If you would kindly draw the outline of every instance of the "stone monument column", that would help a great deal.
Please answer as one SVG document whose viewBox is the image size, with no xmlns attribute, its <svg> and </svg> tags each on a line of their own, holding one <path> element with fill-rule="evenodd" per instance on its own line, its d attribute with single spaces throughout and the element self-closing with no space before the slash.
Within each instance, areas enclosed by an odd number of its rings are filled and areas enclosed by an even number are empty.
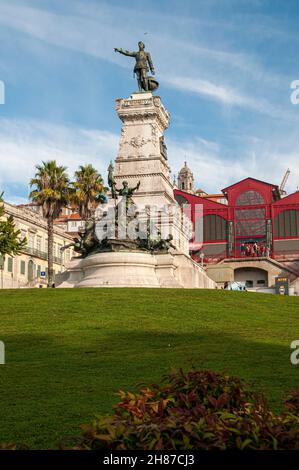
<svg viewBox="0 0 299 470">
<path fill-rule="evenodd" d="M 162 204 L 174 202 L 172 183 L 170 181 L 170 170 L 167 159 L 167 153 L 166 146 L 164 142 L 164 132 L 169 126 L 169 114 L 164 107 L 159 96 L 153 96 L 151 92 L 147 93 L 133 93 L 129 99 L 118 99 L 116 102 L 116 111 L 123 124 L 121 132 L 118 155 L 116 159 L 115 174 L 116 182 L 121 183 L 124 179 L 128 180 L 130 186 L 137 184 L 139 180 L 141 181 L 140 188 L 135 197 L 140 201 L 145 197 L 148 203 L 150 198 L 152 203 Z"/>
<path fill-rule="evenodd" d="M 145 44 L 139 40 L 138 51 L 131 51 L 115 48 L 116 52 L 135 59 L 134 73 L 137 78 L 139 93 L 134 93 L 127 99 L 117 99 L 116 104 L 116 111 L 122 123 L 122 128 L 115 168 L 111 162 L 108 169 L 108 182 L 112 196 L 105 207 L 98 206 L 94 219 L 87 224 L 81 239 L 73 243 L 82 257 L 74 259 L 59 281 L 59 287 L 150 287 L 181 288 L 214 287 L 214 282 L 209 279 L 203 269 L 193 261 L 189 255 L 189 242 L 192 232 L 192 224 L 175 200 L 173 192 L 173 185 L 170 180 L 170 170 L 167 157 L 167 149 L 164 139 L 164 131 L 169 127 L 169 114 L 163 105 L 159 96 L 153 96 L 152 91 L 156 90 L 159 84 L 153 76 L 148 76 L 149 69 L 154 76 L 154 67 L 149 52 L 145 51 Z M 104 228 L 113 228 L 108 236 L 102 237 Z M 107 217 L 112 212 L 113 218 Z"/>
<path fill-rule="evenodd" d="M 134 195 L 134 202 L 141 208 L 157 209 L 157 224 L 165 238 L 168 236 L 166 224 L 163 228 L 164 213 L 170 206 L 177 207 L 173 192 L 173 185 L 170 179 L 170 169 L 167 157 L 167 149 L 164 139 L 164 132 L 169 126 L 170 115 L 163 105 L 159 96 L 154 96 L 150 91 L 141 93 L 134 93 L 127 99 L 116 99 L 116 111 L 123 124 L 121 134 L 115 168 L 115 179 L 118 190 L 121 186 L 123 180 L 127 180 L 130 186 L 135 186 L 140 180 L 140 187 Z M 177 214 L 170 222 L 170 232 L 174 238 L 174 244 L 178 251 L 188 254 L 188 245 L 191 235 L 187 220 L 178 220 Z"/>
</svg>

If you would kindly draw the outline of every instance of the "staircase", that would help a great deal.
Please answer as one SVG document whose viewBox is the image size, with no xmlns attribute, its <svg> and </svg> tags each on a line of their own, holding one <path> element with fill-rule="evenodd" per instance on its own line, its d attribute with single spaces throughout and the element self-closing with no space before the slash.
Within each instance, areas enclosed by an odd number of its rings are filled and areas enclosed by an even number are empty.
<svg viewBox="0 0 299 470">
<path fill-rule="evenodd" d="M 29 288 L 36 288 L 40 285 L 47 286 L 47 282 L 46 280 L 41 278 L 38 276 L 37 276 L 32 279 L 32 280 L 27 282 L 24 286 L 24 287 Z"/>
</svg>

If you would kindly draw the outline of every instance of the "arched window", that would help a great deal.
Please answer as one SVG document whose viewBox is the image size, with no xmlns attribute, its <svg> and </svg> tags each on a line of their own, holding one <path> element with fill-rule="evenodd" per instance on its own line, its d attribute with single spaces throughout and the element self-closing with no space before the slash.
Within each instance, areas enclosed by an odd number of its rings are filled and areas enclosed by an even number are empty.
<svg viewBox="0 0 299 470">
<path fill-rule="evenodd" d="M 204 241 L 218 241 L 227 239 L 227 221 L 223 217 L 216 215 L 205 215 L 204 218 Z"/>
<path fill-rule="evenodd" d="M 292 209 L 294 210 L 287 210 L 280 213 L 275 217 L 274 222 L 274 234 L 275 238 L 299 237 L 299 210 Z"/>
<path fill-rule="evenodd" d="M 34 278 L 35 274 L 34 269 L 35 271 L 35 266 L 32 260 L 29 260 L 28 263 L 28 281 L 32 281 Z"/>
<path fill-rule="evenodd" d="M 236 205 L 239 206 L 244 206 L 255 205 L 264 204 L 264 199 L 261 194 L 256 191 L 252 190 L 249 190 L 242 193 L 237 197 L 236 201 Z"/>
</svg>

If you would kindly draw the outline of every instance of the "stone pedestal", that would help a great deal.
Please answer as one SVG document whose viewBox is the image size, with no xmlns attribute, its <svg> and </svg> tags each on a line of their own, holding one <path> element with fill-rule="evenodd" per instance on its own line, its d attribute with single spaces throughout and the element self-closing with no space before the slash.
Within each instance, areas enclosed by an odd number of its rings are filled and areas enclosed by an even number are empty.
<svg viewBox="0 0 299 470">
<path fill-rule="evenodd" d="M 149 93 L 133 93 L 129 99 L 117 99 L 116 104 L 116 112 L 123 123 L 118 154 L 115 167 L 115 179 L 117 183 L 117 189 L 121 188 L 122 181 L 127 180 L 130 187 L 134 187 L 140 180 L 140 188 L 134 195 L 134 200 L 140 211 L 147 207 L 151 210 L 156 211 L 155 225 L 161 230 L 162 235 L 166 238 L 170 232 L 173 236 L 175 245 L 178 251 L 188 254 L 189 250 L 189 241 L 191 237 L 191 224 L 185 216 L 179 217 L 174 213 L 177 208 L 177 204 L 174 198 L 172 182 L 170 180 L 170 170 L 167 157 L 167 150 L 164 138 L 164 131 L 169 127 L 169 114 L 164 107 L 159 96 L 155 96 Z M 170 221 L 166 221 L 165 212 L 170 212 Z"/>
<path fill-rule="evenodd" d="M 115 251 L 112 246 L 104 248 L 112 250 L 90 255 L 83 259 L 74 260 L 66 273 L 62 274 L 58 287 L 154 287 L 177 288 L 214 288 L 215 283 L 209 279 L 203 269 L 189 257 L 189 243 L 192 227 L 190 220 L 182 212 L 174 197 L 164 137 L 164 131 L 169 127 L 169 113 L 165 110 L 160 98 L 149 93 L 137 93 L 126 99 L 117 99 L 116 111 L 123 124 L 115 168 L 116 187 L 120 190 L 123 181 L 127 181 L 130 188 L 135 187 L 140 180 L 140 187 L 133 195 L 133 201 L 138 207 L 138 218 L 146 220 L 150 214 L 150 221 L 161 233 L 160 239 L 167 240 L 169 233 L 173 236 L 171 252 L 167 252 L 168 247 L 150 251 L 138 251 L 130 248 L 129 243 L 118 246 L 123 251 Z M 109 207 L 99 206 L 96 215 L 96 235 L 98 239 L 102 222 L 105 227 L 105 213 L 109 212 Z M 109 200 L 110 208 L 114 207 L 114 200 Z M 111 240 L 116 240 L 116 235 L 110 235 Z"/>
<path fill-rule="evenodd" d="M 67 271 L 61 274 L 59 280 L 57 276 L 57 287 L 61 288 L 76 287 L 135 287 L 178 288 L 214 288 L 215 284 L 206 274 L 202 268 L 192 261 L 190 257 L 183 254 L 169 253 L 152 254 L 145 252 L 106 252 L 92 255 L 82 259 L 73 259 L 69 266 Z"/>
<path fill-rule="evenodd" d="M 73 258 L 69 263 L 67 267 L 67 270 L 61 273 L 56 274 L 55 277 L 55 285 L 60 288 L 72 288 L 76 286 L 83 278 L 83 272 L 81 266 L 81 259 L 75 258 Z"/>
<path fill-rule="evenodd" d="M 116 102 L 116 110 L 119 117 L 123 123 L 119 145 L 119 151 L 116 159 L 115 174 L 115 179 L 120 184 L 125 179 L 128 181 L 130 186 L 135 186 L 140 179 L 141 183 L 140 188 L 134 198 L 136 202 L 145 205 L 149 203 L 154 204 L 161 205 L 174 202 L 173 189 L 170 179 L 170 169 L 168 164 L 167 155 L 164 139 L 164 132 L 169 126 L 169 114 L 162 105 L 160 97 L 151 95 L 153 93 L 137 93 L 131 95 L 130 99 L 118 99 Z"/>
<path fill-rule="evenodd" d="M 125 252 L 106 252 L 92 255 L 81 261 L 80 266 L 84 274 L 84 278 L 74 286 L 76 287 L 160 287 L 155 271 L 156 260 L 154 256 L 149 253 Z"/>
</svg>

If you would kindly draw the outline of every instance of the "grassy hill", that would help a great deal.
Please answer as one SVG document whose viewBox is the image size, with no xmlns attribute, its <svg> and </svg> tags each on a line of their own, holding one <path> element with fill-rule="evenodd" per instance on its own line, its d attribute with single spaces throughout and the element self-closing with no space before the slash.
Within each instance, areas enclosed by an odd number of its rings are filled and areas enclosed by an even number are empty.
<svg viewBox="0 0 299 470">
<path fill-rule="evenodd" d="M 290 342 L 299 338 L 299 298 L 293 298 L 247 293 L 199 290 L 137 289 L 74 289 L 70 290 L 48 289 L 6 290 L 0 292 L 0 339 L 6 344 L 6 364 L 0 367 L 1 406 L 0 411 L 0 441 L 26 442 L 32 448 L 54 448 L 63 436 L 76 434 L 81 423 L 89 421 L 95 414 L 109 413 L 117 398 L 114 393 L 121 389 L 132 389 L 136 383 L 156 381 L 171 368 L 185 367 L 212 368 L 219 371 L 226 370 L 243 378 L 257 389 L 264 391 L 273 407 L 279 407 L 284 393 L 299 384 L 299 368 L 290 364 Z"/>
</svg>

